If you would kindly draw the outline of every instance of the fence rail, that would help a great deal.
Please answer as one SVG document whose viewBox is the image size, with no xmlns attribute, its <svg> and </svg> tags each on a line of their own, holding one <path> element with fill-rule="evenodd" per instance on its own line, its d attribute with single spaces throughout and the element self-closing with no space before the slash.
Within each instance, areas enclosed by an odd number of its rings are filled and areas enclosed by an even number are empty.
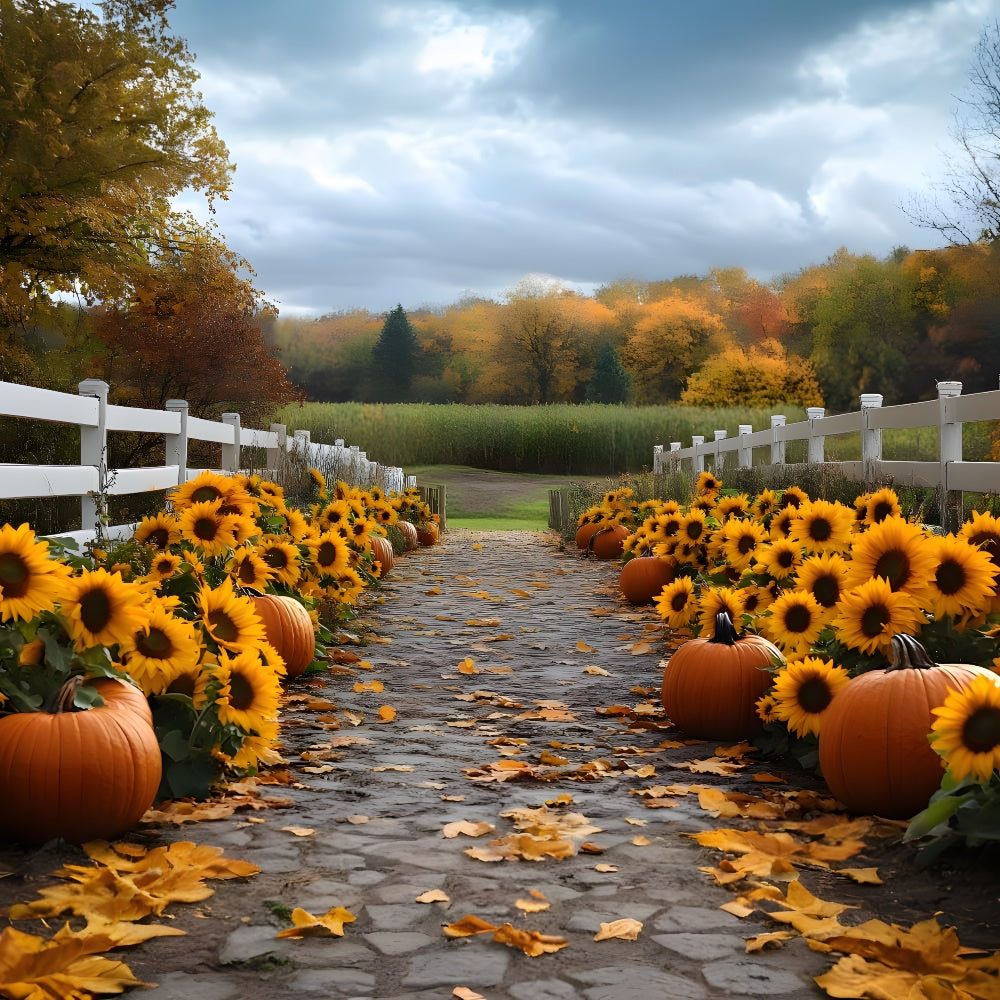
<svg viewBox="0 0 1000 1000">
<path fill-rule="evenodd" d="M 89 379 L 80 382 L 78 395 L 0 381 L 0 415 L 77 426 L 80 430 L 80 465 L 39 465 L 0 463 L 0 499 L 80 497 L 81 508 L 80 529 L 59 534 L 82 543 L 95 537 L 103 512 L 103 498 L 171 489 L 198 475 L 204 469 L 188 467 L 188 447 L 191 440 L 220 445 L 220 463 L 216 471 L 234 473 L 242 469 L 242 450 L 252 448 L 266 451 L 266 469 L 277 469 L 284 455 L 297 456 L 314 467 L 344 469 L 352 485 L 366 487 L 377 484 L 389 492 L 416 485 L 415 477 L 407 477 L 401 468 L 384 466 L 369 460 L 365 452 L 340 440 L 331 445 L 311 441 L 309 430 L 298 430 L 288 436 L 285 424 L 272 424 L 267 431 L 241 427 L 240 413 L 224 413 L 220 422 L 190 416 L 186 400 L 167 400 L 164 411 L 108 404 L 109 385 L 101 380 Z M 163 465 L 137 468 L 108 468 L 108 432 L 138 432 L 164 436 L 166 461 Z M 102 526 L 103 534 L 112 537 L 131 532 L 133 524 Z"/>
<path fill-rule="evenodd" d="M 736 438 L 728 438 L 726 430 L 715 430 L 712 441 L 693 435 L 691 447 L 681 448 L 681 442 L 671 442 L 668 451 L 661 445 L 654 446 L 653 471 L 658 474 L 685 467 L 695 474 L 705 471 L 707 463 L 721 479 L 728 456 L 736 452 L 738 468 L 748 468 L 757 463 L 776 465 L 785 464 L 785 443 L 804 439 L 807 443 L 807 462 L 829 465 L 847 478 L 866 484 L 885 481 L 939 490 L 943 525 L 960 508 L 962 492 L 1000 492 L 1000 462 L 969 462 L 962 459 L 962 423 L 1000 420 L 1000 389 L 962 396 L 962 382 L 948 381 L 937 383 L 938 399 L 884 407 L 882 394 L 861 394 L 859 411 L 827 416 L 822 407 L 807 408 L 807 419 L 787 426 L 783 415 L 772 415 L 770 428 L 754 432 L 750 425 L 741 425 Z M 939 450 L 938 461 L 895 461 L 882 458 L 882 430 L 918 428 L 938 428 Z M 840 434 L 859 434 L 861 447 L 861 461 L 825 462 L 825 437 Z M 754 450 L 768 448 L 767 455 L 755 457 Z"/>
</svg>

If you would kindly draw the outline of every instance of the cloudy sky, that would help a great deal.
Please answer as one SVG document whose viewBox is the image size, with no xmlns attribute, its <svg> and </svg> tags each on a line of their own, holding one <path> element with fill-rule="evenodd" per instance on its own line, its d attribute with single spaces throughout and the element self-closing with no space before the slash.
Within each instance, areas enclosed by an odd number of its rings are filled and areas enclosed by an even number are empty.
<svg viewBox="0 0 1000 1000">
<path fill-rule="evenodd" d="M 762 280 L 824 260 L 839 247 L 884 257 L 894 246 L 931 247 L 943 242 L 934 232 L 912 226 L 901 206 L 913 205 L 914 193 L 941 179 L 958 97 L 965 91 L 974 47 L 985 26 L 1000 17 L 1000 0 L 698 0 L 244 0 L 177 0 L 170 22 L 197 56 L 202 92 L 237 167 L 230 199 L 218 207 L 217 222 L 228 243 L 256 267 L 258 285 L 287 315 L 449 304 L 470 293 L 499 298 L 525 274 L 551 275 L 585 292 L 616 278 L 660 279 L 738 265 Z"/>
</svg>

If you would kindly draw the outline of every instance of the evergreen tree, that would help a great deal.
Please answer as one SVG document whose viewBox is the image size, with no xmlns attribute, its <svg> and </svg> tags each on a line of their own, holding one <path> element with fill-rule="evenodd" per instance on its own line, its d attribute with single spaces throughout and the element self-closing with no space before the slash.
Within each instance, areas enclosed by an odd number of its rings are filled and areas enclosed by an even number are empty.
<svg viewBox="0 0 1000 1000">
<path fill-rule="evenodd" d="M 379 400 L 385 402 L 403 401 L 408 397 L 420 354 L 420 346 L 413 328 L 402 306 L 398 305 L 387 316 L 373 351 L 373 370 L 372 383 Z"/>
<path fill-rule="evenodd" d="M 614 347 L 609 341 L 605 341 L 597 360 L 593 375 L 586 388 L 586 401 L 598 403 L 626 403 L 630 390 L 631 378 L 621 363 Z"/>
</svg>

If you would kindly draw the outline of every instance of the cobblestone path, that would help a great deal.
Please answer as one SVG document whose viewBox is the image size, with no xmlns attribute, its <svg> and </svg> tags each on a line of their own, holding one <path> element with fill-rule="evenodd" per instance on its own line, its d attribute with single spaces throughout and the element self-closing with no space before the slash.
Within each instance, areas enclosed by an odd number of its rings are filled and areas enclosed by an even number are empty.
<svg viewBox="0 0 1000 1000">
<path fill-rule="evenodd" d="M 641 654 L 633 649 L 656 625 L 653 611 L 632 611 L 615 602 L 617 569 L 563 550 L 551 534 L 449 531 L 438 546 L 403 556 L 366 613 L 382 641 L 360 650 L 373 669 L 333 674 L 301 688 L 339 707 L 321 714 L 293 705 L 283 729 L 284 749 L 297 783 L 265 791 L 293 799 L 290 807 L 147 831 L 148 840 L 195 840 L 260 865 L 261 873 L 243 882 L 219 882 L 206 904 L 169 908 L 187 937 L 156 939 L 118 953 L 138 977 L 159 985 L 135 995 L 193 1000 L 311 997 L 387 1000 L 452 997 L 459 986 L 492 1000 L 630 1000 L 822 996 L 811 979 L 831 964 L 796 939 L 774 954 L 745 955 L 745 937 L 775 927 L 759 915 L 742 921 L 719 908 L 733 896 L 697 869 L 718 859 L 681 834 L 718 826 L 692 796 L 676 798 L 676 808 L 646 809 L 632 791 L 658 783 L 720 780 L 670 768 L 672 763 L 712 754 L 713 745 L 659 750 L 665 729 L 636 725 L 636 717 L 596 712 L 616 704 L 634 707 L 658 689 L 662 674 L 659 647 Z M 481 861 L 464 852 L 516 831 L 504 812 L 548 803 L 554 813 L 577 812 L 601 830 L 586 835 L 603 853 L 578 852 L 564 859 Z M 441 927 L 468 915 L 569 940 L 560 952 L 533 957 L 483 936 L 446 938 Z M 338 904 L 357 916 L 340 938 L 277 939 L 277 904 L 321 914 Z M 644 923 L 637 940 L 593 940 L 601 924 L 625 918 Z M 476 780 L 528 767 L 543 775 L 575 771 L 594 780 Z M 443 836 L 445 825 L 460 821 L 493 823 L 496 831 L 484 837 Z M 30 895 L 40 885 L 4 879 L 4 902 Z M 542 893 L 551 907 L 529 914 L 515 903 Z M 381 704 L 397 709 L 393 723 L 375 721 Z M 355 682 L 383 684 L 381 693 L 354 693 Z M 415 901 L 437 888 L 451 903 Z M 323 728 L 323 718 L 339 718 L 340 729 Z M 299 837 L 286 828 L 314 830 Z"/>
</svg>

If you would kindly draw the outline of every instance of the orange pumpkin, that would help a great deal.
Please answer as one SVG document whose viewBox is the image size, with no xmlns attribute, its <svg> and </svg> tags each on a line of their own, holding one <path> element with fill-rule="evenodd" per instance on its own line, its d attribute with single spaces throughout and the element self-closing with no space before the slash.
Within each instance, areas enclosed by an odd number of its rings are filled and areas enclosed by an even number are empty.
<svg viewBox="0 0 1000 1000">
<path fill-rule="evenodd" d="M 762 724 L 756 710 L 756 703 L 769 687 L 772 679 L 769 670 L 774 660 L 783 661 L 781 652 L 762 636 L 750 634 L 740 638 L 728 614 L 722 610 L 716 617 L 714 634 L 710 637 L 691 639 L 680 646 L 667 663 L 663 677 L 661 696 L 666 715 L 680 728 L 691 737 L 711 739 L 745 740 L 761 730 Z"/>
<path fill-rule="evenodd" d="M 315 654 L 315 632 L 310 616 L 302 604 L 290 596 L 265 594 L 251 596 L 256 612 L 263 622 L 268 643 L 274 647 L 284 660 L 288 678 L 300 676 L 312 661 Z"/>
<path fill-rule="evenodd" d="M 651 603 L 665 585 L 673 581 L 676 575 L 676 563 L 671 559 L 651 555 L 634 557 L 623 565 L 619 579 L 620 587 L 625 598 L 632 604 L 639 605 Z"/>
<path fill-rule="evenodd" d="M 575 541 L 578 548 L 585 550 L 589 550 L 590 540 L 596 532 L 607 526 L 607 524 L 603 519 L 598 521 L 588 521 L 583 523 L 578 529 L 575 536 Z"/>
<path fill-rule="evenodd" d="M 406 550 L 409 551 L 416 548 L 419 544 L 416 526 L 412 522 L 404 520 L 399 520 L 397 525 L 404 538 L 406 545 Z"/>
<path fill-rule="evenodd" d="M 384 577 L 394 567 L 394 556 L 391 542 L 384 536 L 373 535 L 371 538 L 371 545 L 374 558 L 380 567 L 380 575 Z"/>
<path fill-rule="evenodd" d="M 94 839 L 114 839 L 133 827 L 153 803 L 162 777 L 162 760 L 147 701 L 135 688 L 118 680 L 103 678 L 88 683 L 104 698 L 104 705 L 78 711 L 61 706 L 54 712 L 22 712 L 0 717 L 0 837 L 28 844 L 39 844 L 58 837 L 77 844 Z"/>
<path fill-rule="evenodd" d="M 619 524 L 606 525 L 593 534 L 589 542 L 589 550 L 600 559 L 615 559 L 620 557 L 624 550 L 624 543 L 630 532 L 627 528 Z"/>
<path fill-rule="evenodd" d="M 950 690 L 962 688 L 977 674 L 996 675 L 977 665 L 956 663 L 934 664 L 921 644 L 911 636 L 897 635 L 891 639 L 891 665 L 886 669 L 868 671 L 855 677 L 832 700 L 824 715 L 819 743 L 820 768 L 832 794 L 853 812 L 895 818 L 909 818 L 926 806 L 931 795 L 939 788 L 944 771 L 943 761 L 927 740 L 934 720 L 933 709 L 943 704 Z"/>
<path fill-rule="evenodd" d="M 432 546 L 438 541 L 439 535 L 439 528 L 436 522 L 430 521 L 420 523 L 416 528 L 418 541 L 421 546 Z"/>
</svg>

